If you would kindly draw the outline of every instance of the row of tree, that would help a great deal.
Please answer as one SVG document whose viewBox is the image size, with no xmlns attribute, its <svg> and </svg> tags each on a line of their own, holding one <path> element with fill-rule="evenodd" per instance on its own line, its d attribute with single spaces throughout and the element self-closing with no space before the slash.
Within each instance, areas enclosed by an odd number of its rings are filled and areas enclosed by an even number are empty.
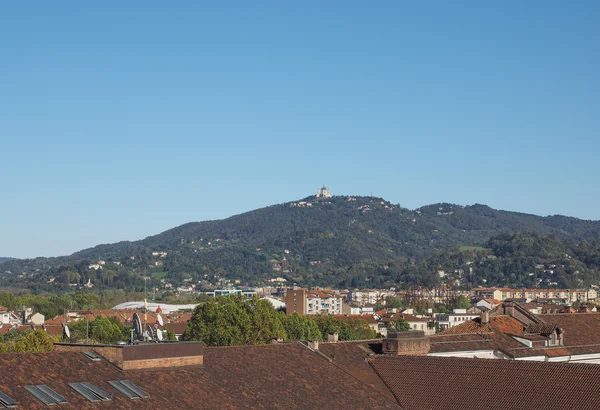
<svg viewBox="0 0 600 410">
<path fill-rule="evenodd" d="M 329 334 L 337 333 L 340 340 L 354 340 L 375 338 L 376 334 L 364 320 L 348 318 L 339 319 L 331 315 L 301 316 L 296 313 L 288 316 L 283 312 L 277 311 L 269 301 L 255 297 L 251 299 L 245 299 L 241 297 L 233 296 L 231 297 L 221 297 L 199 304 L 194 311 L 191 319 L 183 335 L 183 340 L 200 340 L 209 345 L 227 346 L 232 345 L 248 345 L 267 344 L 277 340 L 293 341 L 300 340 L 326 340 Z"/>
</svg>

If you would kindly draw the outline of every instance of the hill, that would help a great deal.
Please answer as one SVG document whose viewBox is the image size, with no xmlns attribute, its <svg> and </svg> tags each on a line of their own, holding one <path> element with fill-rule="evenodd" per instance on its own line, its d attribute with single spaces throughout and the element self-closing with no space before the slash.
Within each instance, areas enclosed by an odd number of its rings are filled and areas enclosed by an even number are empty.
<svg viewBox="0 0 600 410">
<path fill-rule="evenodd" d="M 406 209 L 380 198 L 336 196 L 328 199 L 305 198 L 299 201 L 270 206 L 221 220 L 189 223 L 139 241 L 100 245 L 63 257 L 8 261 L 0 265 L 0 284 L 40 289 L 86 283 L 89 278 L 97 287 L 137 289 L 143 286 L 142 273 L 150 273 L 156 286 L 169 282 L 175 285 L 203 282 L 217 284 L 224 279 L 237 280 L 242 284 L 256 285 L 265 284 L 268 279 L 279 276 L 300 285 L 373 286 L 397 286 L 400 282 L 415 281 L 430 284 L 438 280 L 432 266 L 439 257 L 451 259 L 454 253 L 470 249 L 487 248 L 491 237 L 506 233 L 528 232 L 543 237 L 550 236 L 566 247 L 584 240 L 593 244 L 600 236 L 600 222 L 560 216 L 546 217 L 496 210 L 484 205 L 460 206 L 446 203 L 426 206 L 415 210 Z M 94 265 L 103 260 L 105 265 Z M 53 283 L 46 284 L 53 277 Z"/>
<path fill-rule="evenodd" d="M 11 260 L 15 259 L 14 258 L 6 257 L 0 257 L 0 263 L 5 262 Z"/>
</svg>

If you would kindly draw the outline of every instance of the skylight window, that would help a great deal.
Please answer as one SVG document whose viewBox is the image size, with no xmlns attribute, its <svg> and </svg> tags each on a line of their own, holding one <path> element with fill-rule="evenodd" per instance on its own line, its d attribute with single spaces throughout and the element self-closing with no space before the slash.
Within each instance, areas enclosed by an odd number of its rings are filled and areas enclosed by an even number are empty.
<svg viewBox="0 0 600 410">
<path fill-rule="evenodd" d="M 52 406 L 60 404 L 67 404 L 66 400 L 52 389 L 45 385 L 28 385 L 23 387 L 33 396 L 44 404 L 48 406 Z"/>
<path fill-rule="evenodd" d="M 135 386 L 131 381 L 127 380 L 123 380 L 119 381 L 109 381 L 108 383 L 112 385 L 116 389 L 131 399 L 149 398 L 150 396 L 142 390 Z"/>
<path fill-rule="evenodd" d="M 0 392 L 0 408 L 16 408 L 18 407 L 16 401 L 2 392 Z"/>
<path fill-rule="evenodd" d="M 91 360 L 94 361 L 100 361 L 102 360 L 102 356 L 101 356 L 96 353 L 92 351 L 84 351 L 83 354 Z"/>
<path fill-rule="evenodd" d="M 90 401 L 93 402 L 109 401 L 111 400 L 108 394 L 104 391 L 91 384 L 92 383 L 83 382 L 81 383 L 69 383 L 69 386 L 86 398 Z"/>
</svg>

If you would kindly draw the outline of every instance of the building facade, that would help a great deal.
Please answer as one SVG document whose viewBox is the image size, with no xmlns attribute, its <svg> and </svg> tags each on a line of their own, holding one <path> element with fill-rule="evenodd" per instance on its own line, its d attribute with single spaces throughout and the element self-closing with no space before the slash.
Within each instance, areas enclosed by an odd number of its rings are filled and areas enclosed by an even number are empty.
<svg viewBox="0 0 600 410">
<path fill-rule="evenodd" d="M 341 296 L 331 291 L 319 290 L 295 289 L 288 289 L 286 295 L 286 313 L 289 315 L 293 313 L 306 314 L 343 314 L 343 305 Z"/>
</svg>

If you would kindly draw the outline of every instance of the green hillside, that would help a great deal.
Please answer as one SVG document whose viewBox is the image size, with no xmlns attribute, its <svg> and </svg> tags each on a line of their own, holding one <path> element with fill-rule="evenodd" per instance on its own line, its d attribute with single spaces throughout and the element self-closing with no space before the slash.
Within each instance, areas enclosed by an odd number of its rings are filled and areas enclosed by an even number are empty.
<svg viewBox="0 0 600 410">
<path fill-rule="evenodd" d="M 339 196 L 323 200 L 310 197 L 299 201 L 266 207 L 222 220 L 189 223 L 139 241 L 100 245 L 65 257 L 7 261 L 0 265 L 0 285 L 27 287 L 42 290 L 84 283 L 89 279 L 99 288 L 103 287 L 132 289 L 143 286 L 142 273 L 162 272 L 152 277 L 158 287 L 160 279 L 177 285 L 202 281 L 217 283 L 219 279 L 239 280 L 242 285 L 263 285 L 268 279 L 280 276 L 300 285 L 331 285 L 349 287 L 401 286 L 409 282 L 419 282 L 431 285 L 439 280 L 435 267 L 439 258 L 451 260 L 456 253 L 486 253 L 490 245 L 490 238 L 505 233 L 527 232 L 544 237 L 549 235 L 566 250 L 584 239 L 594 247 L 600 232 L 600 222 L 559 216 L 546 217 L 495 210 L 484 205 L 460 206 L 449 204 L 435 204 L 411 211 L 379 198 Z M 514 278 L 491 278 L 489 282 L 518 281 L 516 273 Z M 95 270 L 88 267 L 100 260 L 107 261 L 101 269 Z M 584 280 L 593 281 L 593 275 Z M 54 283 L 45 283 L 53 277 Z M 153 254 L 165 251 L 166 255 Z"/>
</svg>

